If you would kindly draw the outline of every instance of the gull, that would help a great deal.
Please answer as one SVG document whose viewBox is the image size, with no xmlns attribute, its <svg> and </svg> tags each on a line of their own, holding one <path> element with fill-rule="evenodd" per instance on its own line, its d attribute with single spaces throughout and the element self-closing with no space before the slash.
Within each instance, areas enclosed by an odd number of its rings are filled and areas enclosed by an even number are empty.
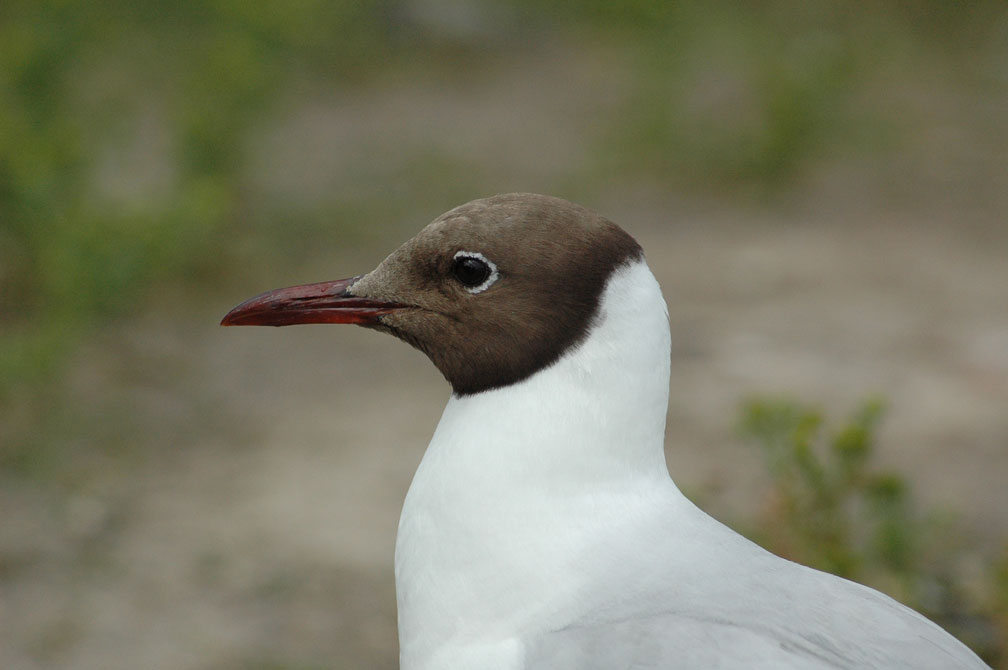
<svg viewBox="0 0 1008 670">
<path fill-rule="evenodd" d="M 533 194 L 505 194 L 466 203 L 441 215 L 365 276 L 269 291 L 228 312 L 221 325 L 355 324 L 394 335 L 426 354 L 450 384 L 453 392 L 405 497 L 396 539 L 395 572 L 401 666 L 404 670 L 781 669 L 879 668 L 912 670 L 987 667 L 971 650 L 924 616 L 871 588 L 776 557 L 701 511 L 673 483 L 665 460 L 664 437 L 670 375 L 670 333 L 667 304 L 637 242 L 620 227 L 588 209 L 557 198 Z"/>
</svg>

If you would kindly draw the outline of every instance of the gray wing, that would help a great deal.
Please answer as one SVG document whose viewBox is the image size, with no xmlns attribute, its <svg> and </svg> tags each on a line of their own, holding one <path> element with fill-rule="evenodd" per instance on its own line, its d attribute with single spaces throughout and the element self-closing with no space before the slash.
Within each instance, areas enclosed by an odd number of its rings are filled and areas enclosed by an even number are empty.
<svg viewBox="0 0 1008 670">
<path fill-rule="evenodd" d="M 643 539 L 605 563 L 585 580 L 584 601 L 566 609 L 587 614 L 554 628 L 521 638 L 526 670 L 609 670 L 718 668 L 724 670 L 816 670 L 840 668 L 894 670 L 990 670 L 970 649 L 925 617 L 876 590 L 776 557 L 696 510 L 693 516 L 680 514 L 671 530 L 662 518 L 644 520 L 631 535 Z"/>
<path fill-rule="evenodd" d="M 951 638 L 948 643 L 901 629 L 887 633 L 883 631 L 861 645 L 823 633 L 789 631 L 767 625 L 695 619 L 678 615 L 664 614 L 647 618 L 564 629 L 540 636 L 526 645 L 525 670 L 624 670 L 651 669 L 794 670 L 821 670 L 875 668 L 890 670 L 947 670 L 955 668 L 988 668 L 972 652 Z"/>
<path fill-rule="evenodd" d="M 693 620 L 670 616 L 660 616 L 647 619 L 564 629 L 538 638 L 526 650 L 526 670 L 574 670 L 713 669 L 778 670 L 784 668 L 792 670 L 818 670 L 852 667 L 836 663 L 816 649 L 785 644 L 759 632 L 722 622 Z"/>
</svg>

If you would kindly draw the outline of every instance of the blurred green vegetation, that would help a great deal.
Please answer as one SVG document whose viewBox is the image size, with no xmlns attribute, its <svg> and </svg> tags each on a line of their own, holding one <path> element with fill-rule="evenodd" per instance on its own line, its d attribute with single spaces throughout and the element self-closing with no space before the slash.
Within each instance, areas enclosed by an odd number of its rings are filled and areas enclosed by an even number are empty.
<svg viewBox="0 0 1008 670">
<path fill-rule="evenodd" d="M 157 283 L 207 285 L 237 265 L 232 240 L 240 231 L 245 247 L 284 248 L 287 228 L 274 222 L 298 208 L 256 192 L 246 170 L 249 150 L 286 91 L 304 82 L 341 90 L 366 86 L 393 72 L 434 71 L 449 76 L 510 52 L 532 50 L 556 40 L 614 50 L 628 58 L 627 93 L 600 123 L 593 161 L 572 168 L 562 181 L 575 189 L 633 179 L 737 195 L 777 193 L 794 187 L 804 167 L 826 155 L 884 151 L 912 130 L 921 110 L 895 96 L 888 108 L 862 104 L 871 87 L 901 77 L 916 81 L 937 62 L 951 63 L 964 87 L 981 87 L 999 82 L 1007 13 L 1002 3 L 885 2 L 862 6 L 779 0 L 741 6 L 726 2 L 535 2 L 473 3 L 490 17 L 471 32 L 445 30 L 415 16 L 425 3 L 364 1 L 168 2 L 9 0 L 0 7 L 0 324 L 0 401 L 45 382 L 72 346 L 98 322 L 131 310 Z M 411 201 L 445 202 L 451 179 L 465 174 L 476 183 L 486 167 L 445 159 L 424 170 L 422 154 L 416 170 L 394 175 L 363 202 L 325 203 L 300 216 L 311 230 L 355 224 L 338 216 L 341 209 L 397 212 Z"/>
<path fill-rule="evenodd" d="M 847 420 L 834 428 L 827 425 L 822 409 L 785 398 L 755 397 L 744 405 L 739 423 L 740 435 L 762 451 L 772 483 L 766 504 L 750 523 L 749 536 L 778 555 L 875 587 L 919 611 L 968 644 L 995 669 L 1008 662 L 1008 545 L 1001 557 L 987 557 L 979 578 L 964 572 L 961 557 L 976 552 L 963 537 L 954 535 L 951 520 L 922 510 L 905 478 L 898 473 L 876 470 L 872 464 L 883 405 L 877 398 L 865 401 Z"/>
<path fill-rule="evenodd" d="M 377 57 L 384 44 L 377 33 L 376 3 L 301 3 L 300 9 L 286 2 L 247 3 L 59 2 L 11 1 L 0 7 L 0 279 L 0 318 L 3 323 L 0 370 L 0 400 L 22 386 L 45 380 L 72 344 L 97 321 L 135 309 L 136 301 L 160 281 L 210 283 L 226 265 L 227 233 L 250 211 L 242 169 L 252 124 L 267 113 L 284 77 L 292 72 L 324 68 L 328 77 L 346 76 Z M 151 156 L 121 156 L 125 144 L 151 114 L 154 126 L 141 141 Z M 116 160 L 127 162 L 117 172 L 140 174 L 128 193 L 121 184 L 103 183 L 103 172 Z"/>
<path fill-rule="evenodd" d="M 293 112 L 303 91 L 363 92 L 408 81 L 471 83 L 510 57 L 556 47 L 597 61 L 620 62 L 619 90 L 594 93 L 613 98 L 597 110 L 583 159 L 553 174 L 534 173 L 541 190 L 577 194 L 649 183 L 661 190 L 683 190 L 756 207 L 802 190 L 815 165 L 853 160 L 895 196 L 918 196 L 913 160 L 873 160 L 916 146 L 907 156 L 928 155 L 934 103 L 986 110 L 976 120 L 993 128 L 992 144 L 1002 137 L 1008 51 L 1008 6 L 1000 0 L 967 3 L 887 1 L 855 5 L 820 1 L 711 2 L 510 0 L 472 3 L 476 24 L 462 27 L 423 13 L 433 3 L 380 0 L 153 1 L 5 0 L 0 5 L 0 474 L 50 479 L 67 441 L 52 439 L 87 426 L 118 459 L 138 448 L 118 435 L 131 419 L 126 402 L 85 417 L 85 410 L 68 407 L 57 383 L 69 357 L 106 325 L 142 313 L 155 304 L 247 279 L 267 257 L 274 268 L 302 261 L 335 239 L 368 240 L 367 221 L 401 221 L 419 209 L 434 214 L 467 198 L 502 190 L 492 156 L 480 161 L 432 141 L 407 147 L 408 155 L 387 170 L 354 164 L 371 187 L 313 199 L 284 199 L 258 183 L 249 165 L 263 152 L 263 134 L 276 119 Z M 985 573 L 986 600 L 964 586 L 952 557 L 948 526 L 934 516 L 922 516 L 901 476 L 873 471 L 871 459 L 880 406 L 868 404 L 836 432 L 826 430 L 821 410 L 793 403 L 756 401 L 747 408 L 743 428 L 764 449 L 775 486 L 771 501 L 752 534 L 779 553 L 880 587 L 932 616 L 994 661 L 1005 661 L 1008 635 L 1008 553 Z M 974 199 L 988 197 L 968 145 L 945 186 Z"/>
</svg>

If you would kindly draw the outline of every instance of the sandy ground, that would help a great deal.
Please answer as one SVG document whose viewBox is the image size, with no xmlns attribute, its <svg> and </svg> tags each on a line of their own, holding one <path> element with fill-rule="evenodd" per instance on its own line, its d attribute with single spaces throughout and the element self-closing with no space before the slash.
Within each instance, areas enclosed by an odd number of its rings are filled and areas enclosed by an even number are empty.
<svg viewBox="0 0 1008 670">
<path fill-rule="evenodd" d="M 73 366 L 64 390 L 85 418 L 118 407 L 122 429 L 89 425 L 72 448 L 87 452 L 89 442 L 114 433 L 144 446 L 128 464 L 82 455 L 82 475 L 55 491 L 8 479 L 0 487 L 0 667 L 7 669 L 392 668 L 397 656 L 391 560 L 399 506 L 449 390 L 424 357 L 393 339 L 354 328 L 218 329 L 215 323 L 230 306 L 267 286 L 248 286 L 239 293 L 210 295 L 202 304 L 160 304 L 112 326 L 87 345 Z M 668 300 L 673 335 L 672 378 L 667 440 L 670 471 L 687 490 L 717 491 L 708 506 L 719 516 L 745 518 L 765 485 L 759 456 L 736 441 L 731 430 L 740 401 L 751 393 L 781 392 L 845 413 L 867 394 L 882 394 L 890 405 L 879 448 L 881 462 L 907 473 L 924 503 L 958 511 L 963 525 L 995 545 L 1008 534 L 1008 225 L 960 225 L 956 207 L 912 217 L 872 205 L 816 206 L 773 216 L 678 204 L 653 187 L 603 196 L 594 204 L 640 239 Z M 525 110 L 557 122 L 577 106 L 577 95 L 529 103 L 518 78 L 503 76 L 497 87 L 463 102 L 459 90 L 427 95 L 416 105 L 431 125 L 458 102 L 465 150 L 476 151 L 509 140 L 479 136 L 477 117 L 511 98 Z M 332 143 L 364 142 L 404 101 L 396 94 L 332 114 L 352 114 L 364 128 L 357 136 L 344 129 Z M 384 256 L 381 250 L 342 249 L 304 282 L 365 272 Z M 564 138 L 530 138 L 562 145 L 558 163 L 578 158 Z M 317 108 L 306 116 L 342 127 Z M 296 188 L 326 188 L 297 181 Z"/>
</svg>

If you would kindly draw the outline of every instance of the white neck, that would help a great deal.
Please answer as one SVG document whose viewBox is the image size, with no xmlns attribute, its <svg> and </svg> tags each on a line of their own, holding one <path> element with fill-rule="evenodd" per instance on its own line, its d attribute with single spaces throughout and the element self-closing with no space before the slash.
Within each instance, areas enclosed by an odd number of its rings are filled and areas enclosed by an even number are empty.
<svg viewBox="0 0 1008 670">
<path fill-rule="evenodd" d="M 670 342 L 667 311 L 657 283 L 643 260 L 618 270 L 608 281 L 595 322 L 584 342 L 548 368 L 513 386 L 450 400 L 407 495 L 400 520 L 396 551 L 396 573 L 402 668 L 434 667 L 436 651 L 459 639 L 491 639 L 499 631 L 513 631 L 543 625 L 564 609 L 560 601 L 576 597 L 577 584 L 556 583 L 556 575 L 569 574 L 571 565 L 597 539 L 600 528 L 609 525 L 607 501 L 623 507 L 652 490 L 675 491 L 666 469 L 663 446 L 668 394 Z"/>
</svg>

